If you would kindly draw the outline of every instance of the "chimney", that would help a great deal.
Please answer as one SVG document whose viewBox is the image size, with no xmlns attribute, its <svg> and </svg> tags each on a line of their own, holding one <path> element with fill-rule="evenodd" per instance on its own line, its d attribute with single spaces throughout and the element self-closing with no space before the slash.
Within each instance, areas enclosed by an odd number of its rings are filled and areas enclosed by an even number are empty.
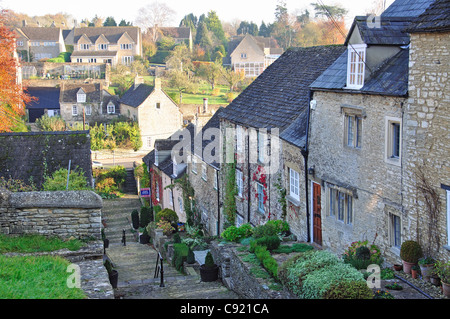
<svg viewBox="0 0 450 319">
<path fill-rule="evenodd" d="M 208 109 L 208 98 L 204 98 L 203 101 L 203 112 L 201 113 L 207 113 Z"/>
<path fill-rule="evenodd" d="M 154 85 L 154 90 L 161 90 L 161 79 L 156 77 L 155 76 Z"/>
<path fill-rule="evenodd" d="M 138 76 L 137 73 L 134 81 L 134 90 L 136 90 L 139 85 L 144 83 L 144 78 L 142 76 Z"/>
<path fill-rule="evenodd" d="M 27 21 L 25 20 L 22 21 L 22 26 L 25 27 L 27 26 Z"/>
</svg>

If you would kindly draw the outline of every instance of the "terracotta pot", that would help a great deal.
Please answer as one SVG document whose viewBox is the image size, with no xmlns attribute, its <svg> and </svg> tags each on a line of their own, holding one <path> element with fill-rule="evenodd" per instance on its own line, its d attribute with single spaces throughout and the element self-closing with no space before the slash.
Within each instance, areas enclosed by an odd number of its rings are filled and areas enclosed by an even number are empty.
<svg viewBox="0 0 450 319">
<path fill-rule="evenodd" d="M 450 283 L 448 283 L 442 282 L 442 289 L 444 296 L 447 296 L 445 297 L 450 298 Z"/>
<path fill-rule="evenodd" d="M 404 273 L 409 274 L 411 274 L 412 265 L 413 266 L 415 265 L 415 263 L 405 262 L 407 261 L 402 260 L 403 268 Z"/>
<path fill-rule="evenodd" d="M 414 269 L 411 269 L 411 274 L 413 279 L 417 279 L 418 275 L 418 271 Z"/>
<path fill-rule="evenodd" d="M 403 266 L 399 264 L 394 264 L 394 266 L 393 266 L 395 271 L 401 271 L 403 268 Z"/>
</svg>

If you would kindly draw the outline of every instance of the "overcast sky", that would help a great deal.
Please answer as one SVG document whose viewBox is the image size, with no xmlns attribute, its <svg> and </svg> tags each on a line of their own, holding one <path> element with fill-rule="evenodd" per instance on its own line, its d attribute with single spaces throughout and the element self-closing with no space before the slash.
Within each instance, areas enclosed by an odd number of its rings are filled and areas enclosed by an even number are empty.
<svg viewBox="0 0 450 319">
<path fill-rule="evenodd" d="M 61 12 L 70 14 L 79 21 L 85 18 L 91 19 L 96 15 L 103 18 L 113 16 L 118 23 L 122 19 L 134 22 L 137 16 L 139 9 L 152 3 L 155 0 L 113 0 L 86 0 L 66 1 L 44 0 L 0 0 L 0 7 L 33 16 L 38 15 L 53 14 Z M 272 23 L 275 17 L 274 13 L 277 4 L 277 0 L 199 0 L 159 0 L 160 3 L 164 3 L 174 10 L 176 14 L 170 26 L 177 26 L 183 17 L 190 13 L 194 13 L 197 17 L 214 9 L 222 21 L 230 22 L 236 19 L 243 21 L 252 21 L 260 26 L 261 22 Z M 326 5 L 332 5 L 339 4 L 348 10 L 350 24 L 355 15 L 364 15 L 372 7 L 375 0 L 321 0 Z M 317 0 L 284 0 L 290 13 L 308 8 L 310 4 Z M 386 6 L 390 5 L 394 0 L 386 0 Z"/>
</svg>

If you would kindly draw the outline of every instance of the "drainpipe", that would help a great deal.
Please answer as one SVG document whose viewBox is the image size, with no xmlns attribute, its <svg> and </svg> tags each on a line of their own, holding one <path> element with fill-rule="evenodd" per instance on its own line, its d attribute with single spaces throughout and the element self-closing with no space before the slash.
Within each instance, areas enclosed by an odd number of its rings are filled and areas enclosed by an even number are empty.
<svg viewBox="0 0 450 319">
<path fill-rule="evenodd" d="M 312 97 L 313 93 L 310 89 L 309 93 L 307 109 L 307 118 L 306 137 L 305 146 L 303 150 L 301 150 L 301 154 L 303 155 L 304 159 L 304 164 L 305 186 L 305 195 L 307 223 L 306 222 L 307 228 L 307 242 L 311 242 L 310 229 L 310 212 L 309 193 L 309 189 L 308 184 L 309 186 L 308 173 L 308 159 L 309 151 L 308 147 L 309 141 L 309 135 L 310 113 L 310 104 Z"/>
</svg>

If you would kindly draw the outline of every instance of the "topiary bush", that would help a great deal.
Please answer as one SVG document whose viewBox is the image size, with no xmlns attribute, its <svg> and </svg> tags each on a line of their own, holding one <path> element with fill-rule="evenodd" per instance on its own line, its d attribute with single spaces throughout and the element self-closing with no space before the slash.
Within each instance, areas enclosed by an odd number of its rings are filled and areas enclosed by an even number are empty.
<svg viewBox="0 0 450 319">
<path fill-rule="evenodd" d="M 405 261 L 411 263 L 417 263 L 419 259 L 423 256 L 423 253 L 420 244 L 415 241 L 411 240 L 409 240 L 402 243 L 400 251 L 400 258 Z"/>
<path fill-rule="evenodd" d="M 146 227 L 152 220 L 153 222 L 153 211 L 151 207 L 147 206 L 142 206 L 140 210 L 140 227 Z"/>
<path fill-rule="evenodd" d="M 188 251 L 188 253 L 186 261 L 188 264 L 192 264 L 195 263 L 195 255 L 191 248 L 189 248 Z"/>
<path fill-rule="evenodd" d="M 134 229 L 138 229 L 140 225 L 139 214 L 138 209 L 137 211 L 136 209 L 132 211 L 131 214 L 132 225 Z"/>
<path fill-rule="evenodd" d="M 176 212 L 170 209 L 167 208 L 162 210 L 156 214 L 156 221 L 158 222 L 162 220 L 167 221 L 172 224 L 174 224 L 178 223 L 179 219 L 179 218 Z"/>
<path fill-rule="evenodd" d="M 215 265 L 212 255 L 210 251 L 208 251 L 205 257 L 205 262 L 204 264 L 206 268 L 211 268 L 215 267 Z"/>
</svg>

